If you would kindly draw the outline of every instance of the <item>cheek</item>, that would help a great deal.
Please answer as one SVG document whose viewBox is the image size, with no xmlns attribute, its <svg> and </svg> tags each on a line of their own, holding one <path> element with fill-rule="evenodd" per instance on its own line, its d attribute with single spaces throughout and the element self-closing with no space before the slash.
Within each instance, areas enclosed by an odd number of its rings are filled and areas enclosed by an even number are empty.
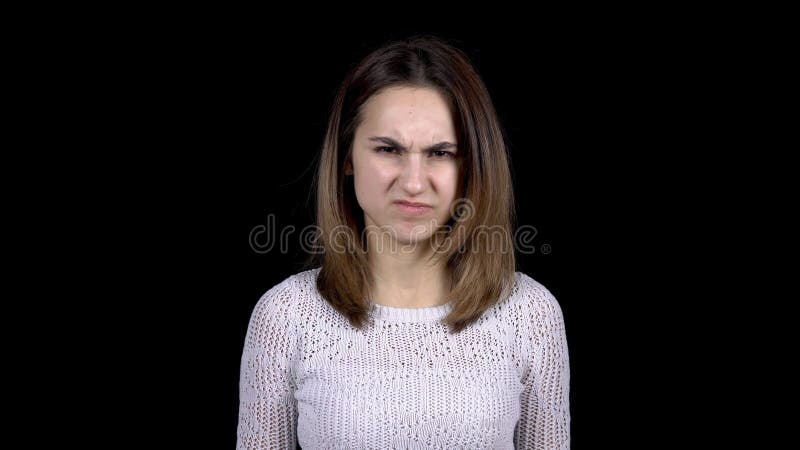
<svg viewBox="0 0 800 450">
<path fill-rule="evenodd" d="M 369 186 L 373 189 L 379 186 L 384 185 L 392 180 L 392 168 L 373 160 L 364 160 L 356 162 L 354 178 L 356 182 L 363 186 Z"/>
<path fill-rule="evenodd" d="M 362 209 L 366 210 L 380 205 L 388 184 L 391 177 L 388 171 L 376 164 L 366 161 L 361 161 L 354 165 L 355 170 L 354 174 L 355 192 Z"/>
<path fill-rule="evenodd" d="M 451 198 L 455 196 L 459 187 L 459 171 L 457 167 L 448 167 L 443 169 L 437 178 L 440 190 L 440 194 L 444 197 Z"/>
</svg>

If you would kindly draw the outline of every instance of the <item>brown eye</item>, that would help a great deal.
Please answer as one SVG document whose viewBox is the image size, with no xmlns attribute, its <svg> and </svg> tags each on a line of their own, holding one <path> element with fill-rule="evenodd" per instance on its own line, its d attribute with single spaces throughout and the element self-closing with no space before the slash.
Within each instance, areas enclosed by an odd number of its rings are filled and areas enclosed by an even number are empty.
<svg viewBox="0 0 800 450">
<path fill-rule="evenodd" d="M 432 151 L 431 154 L 438 158 L 447 158 L 454 157 L 454 154 L 450 152 L 444 151 Z"/>
<path fill-rule="evenodd" d="M 376 150 L 379 153 L 390 153 L 394 152 L 395 148 L 393 147 L 387 146 L 383 146 L 381 147 L 377 147 Z"/>
</svg>

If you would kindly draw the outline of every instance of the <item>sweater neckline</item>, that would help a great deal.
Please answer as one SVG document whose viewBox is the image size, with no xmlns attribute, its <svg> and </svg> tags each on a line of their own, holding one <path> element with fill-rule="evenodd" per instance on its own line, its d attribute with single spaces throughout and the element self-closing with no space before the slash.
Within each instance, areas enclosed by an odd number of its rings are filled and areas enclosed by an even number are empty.
<svg viewBox="0 0 800 450">
<path fill-rule="evenodd" d="M 440 320 L 448 315 L 453 305 L 452 301 L 439 306 L 416 308 L 409 308 L 386 306 L 373 303 L 370 314 L 375 318 L 381 320 L 395 322 L 427 322 Z"/>
</svg>

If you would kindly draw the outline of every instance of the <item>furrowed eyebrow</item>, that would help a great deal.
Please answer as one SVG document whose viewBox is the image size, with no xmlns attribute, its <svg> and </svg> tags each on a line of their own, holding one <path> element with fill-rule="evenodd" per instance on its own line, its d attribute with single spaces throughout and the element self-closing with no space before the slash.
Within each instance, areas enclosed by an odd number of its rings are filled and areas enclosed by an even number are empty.
<svg viewBox="0 0 800 450">
<path fill-rule="evenodd" d="M 369 138 L 369 141 L 377 142 L 385 144 L 399 149 L 404 151 L 407 149 L 394 139 L 384 136 L 374 136 Z M 457 145 L 449 142 L 444 141 L 436 144 L 422 150 L 426 152 L 433 151 L 440 151 L 445 149 L 458 147 Z"/>
</svg>

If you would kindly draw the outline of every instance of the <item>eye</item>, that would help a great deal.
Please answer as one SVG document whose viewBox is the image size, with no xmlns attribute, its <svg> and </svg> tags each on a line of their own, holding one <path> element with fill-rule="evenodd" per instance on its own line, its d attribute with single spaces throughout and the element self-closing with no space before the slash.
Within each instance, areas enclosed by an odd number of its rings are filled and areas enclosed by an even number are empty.
<svg viewBox="0 0 800 450">
<path fill-rule="evenodd" d="M 382 147 L 377 147 L 375 150 L 379 153 L 391 153 L 395 151 L 396 150 L 395 147 L 387 146 L 380 146 Z"/>
<path fill-rule="evenodd" d="M 438 158 L 448 158 L 456 156 L 451 152 L 443 151 L 432 151 L 431 154 Z"/>
</svg>

